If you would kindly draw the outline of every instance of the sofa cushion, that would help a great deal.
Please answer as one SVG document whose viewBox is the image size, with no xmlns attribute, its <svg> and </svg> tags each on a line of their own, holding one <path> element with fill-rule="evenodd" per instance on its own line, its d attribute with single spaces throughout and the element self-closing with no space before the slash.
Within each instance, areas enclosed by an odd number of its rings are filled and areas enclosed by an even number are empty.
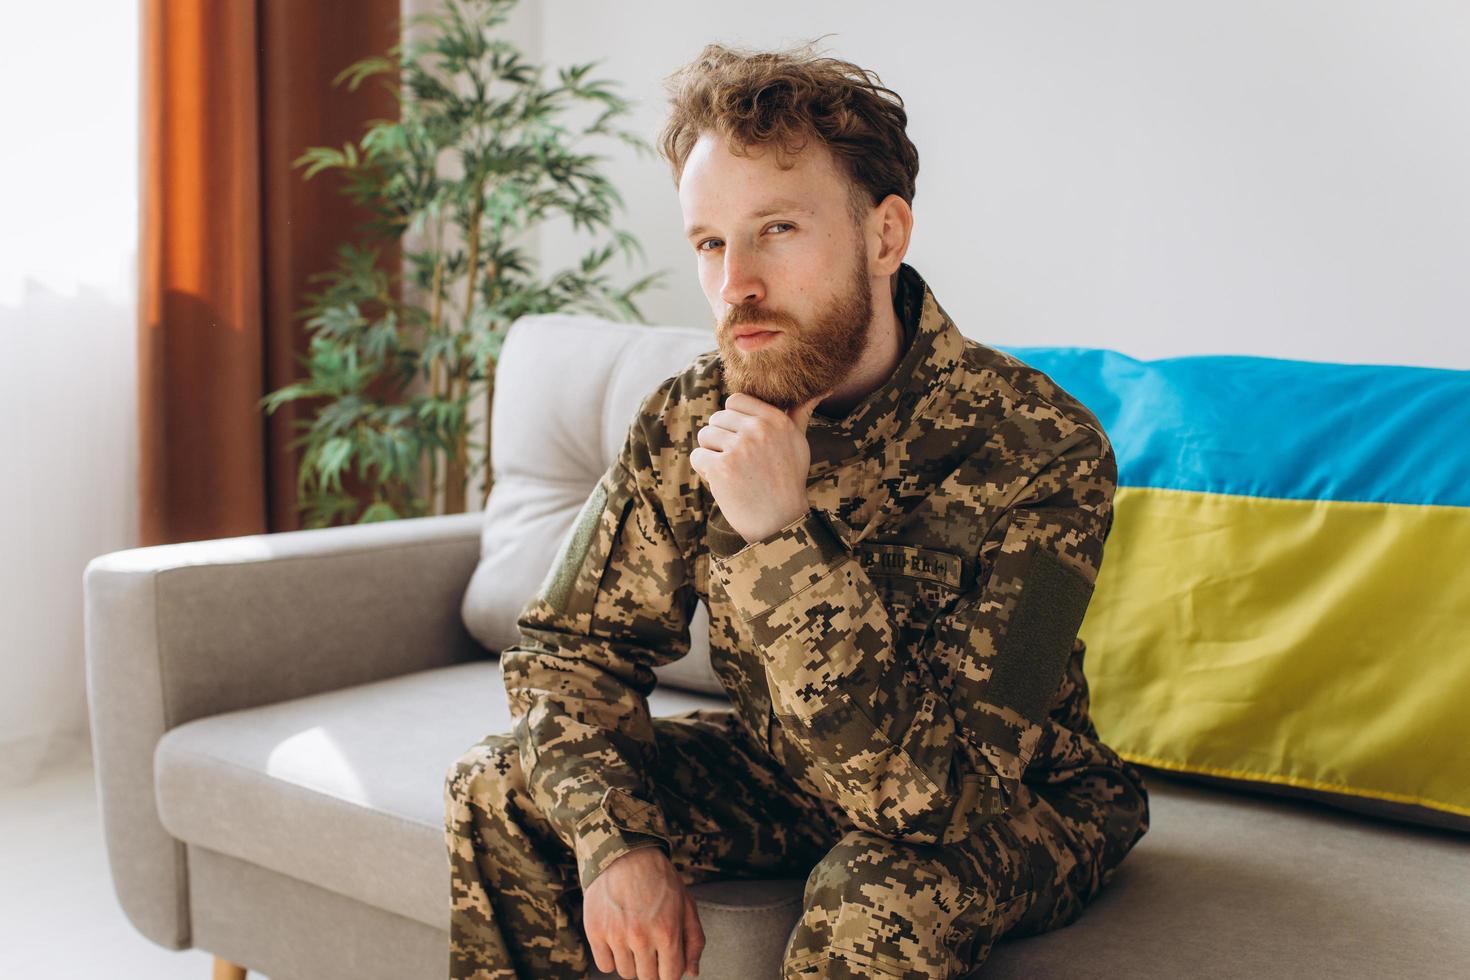
<svg viewBox="0 0 1470 980">
<path fill-rule="evenodd" d="M 1464 709 L 1470 681 L 1470 576 L 1464 559 L 1470 554 L 1470 371 L 1213 354 L 1141 361 L 1108 349 L 1019 347 L 1006 350 L 1042 370 L 1099 416 L 1115 449 L 1119 473 L 1112 532 L 1081 635 L 1087 638 L 1094 720 L 1103 738 L 1128 761 L 1304 794 L 1375 814 L 1470 830 L 1470 713 Z"/>
<path fill-rule="evenodd" d="M 1150 772 L 1152 826 L 1109 886 L 1077 923 L 1060 931 L 997 945 L 987 977 L 1144 977 L 1281 975 L 1462 976 L 1470 962 L 1470 938 L 1460 926 L 1470 915 L 1470 850 L 1458 835 L 1376 822 L 1305 802 L 1213 790 Z M 179 839 L 291 876 L 448 932 L 449 876 L 443 830 L 443 781 L 456 760 L 484 735 L 510 729 L 497 660 L 441 668 L 269 706 L 198 719 L 169 731 L 158 745 L 155 758 L 159 812 L 166 828 Z M 724 881 L 694 886 L 709 941 L 706 976 L 755 977 L 776 961 L 800 910 L 801 881 Z M 650 699 L 656 715 L 723 704 L 722 700 L 662 687 Z"/>
<path fill-rule="evenodd" d="M 462 614 L 466 627 L 487 649 L 498 652 L 519 639 L 516 622 L 519 612 L 541 585 L 579 510 L 620 449 L 642 400 L 701 354 L 717 347 L 712 329 L 621 323 L 589 315 L 546 314 L 523 317 L 512 323 L 499 356 L 493 399 L 491 449 L 494 480 L 484 516 L 481 559 L 463 597 Z M 723 690 L 709 665 L 708 610 L 701 600 L 690 624 L 691 647 L 688 656 L 654 669 L 661 683 L 723 696 Z"/>
<path fill-rule="evenodd" d="M 174 837 L 246 860 L 447 930 L 448 863 L 444 848 L 444 784 L 449 771 L 462 754 L 487 734 L 509 732 L 511 723 L 498 660 L 463 663 L 266 706 L 197 719 L 166 732 L 155 750 L 155 774 L 161 822 Z M 650 709 L 662 714 L 729 704 L 706 695 L 661 687 L 650 698 Z"/>
<path fill-rule="evenodd" d="M 1449 978 L 1470 976 L 1470 933 L 1462 925 L 1470 911 L 1470 848 L 1462 836 L 1443 830 L 1380 821 L 1317 802 L 1257 793 L 1224 791 L 1190 777 L 1144 768 L 1151 799 L 1151 828 L 1119 868 L 1116 878 L 1074 924 L 1055 932 L 999 943 L 983 975 L 990 980 L 1029 980 L 1041 977 L 1093 980 L 1122 978 L 1379 977 Z"/>
</svg>

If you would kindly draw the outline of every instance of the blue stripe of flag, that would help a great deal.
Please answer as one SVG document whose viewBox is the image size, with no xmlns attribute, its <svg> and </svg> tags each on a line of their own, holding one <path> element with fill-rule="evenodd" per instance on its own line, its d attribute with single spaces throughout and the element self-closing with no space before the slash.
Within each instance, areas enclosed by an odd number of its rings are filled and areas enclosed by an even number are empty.
<svg viewBox="0 0 1470 980">
<path fill-rule="evenodd" d="M 1244 355 L 1202 355 L 1140 360 L 1110 349 L 991 345 L 1039 369 L 1098 416 L 1113 443 L 1122 485 L 1286 498 L 1470 506 L 1470 371 L 1412 366 L 1331 363 Z"/>
</svg>

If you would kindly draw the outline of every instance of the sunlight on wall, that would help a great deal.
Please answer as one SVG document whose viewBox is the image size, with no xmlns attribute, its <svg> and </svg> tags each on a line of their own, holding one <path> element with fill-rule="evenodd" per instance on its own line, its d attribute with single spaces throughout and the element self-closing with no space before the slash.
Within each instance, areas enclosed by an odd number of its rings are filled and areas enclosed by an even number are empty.
<svg viewBox="0 0 1470 980">
<path fill-rule="evenodd" d="M 0 650 L 0 785 L 26 781 L 53 761 L 87 750 L 82 620 L 82 572 L 89 558 L 136 543 L 136 424 L 135 285 L 138 185 L 138 4 L 81 0 L 67 5 L 26 4 L 7 9 L 8 43 L 0 67 L 4 137 L 0 139 L 0 179 L 4 185 L 5 219 L 0 225 L 0 373 L 0 452 L 6 478 L 0 481 L 0 622 L 5 624 Z"/>
<path fill-rule="evenodd" d="M 0 141 L 0 171 L 6 183 L 6 223 L 0 235 L 0 307 L 22 302 L 25 280 L 34 280 L 54 292 L 72 295 L 82 284 L 99 288 L 112 300 L 124 304 L 133 296 L 132 270 L 137 225 L 138 19 L 136 4 L 81 0 L 78 4 L 22 4 L 7 13 L 7 32 L 11 40 L 0 64 L 0 92 L 4 92 L 6 140 Z"/>
</svg>

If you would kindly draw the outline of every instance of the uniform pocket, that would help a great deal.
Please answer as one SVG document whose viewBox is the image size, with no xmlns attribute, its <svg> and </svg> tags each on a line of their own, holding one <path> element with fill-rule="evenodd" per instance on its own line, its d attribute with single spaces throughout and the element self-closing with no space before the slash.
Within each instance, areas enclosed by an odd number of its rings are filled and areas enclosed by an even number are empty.
<svg viewBox="0 0 1470 980">
<path fill-rule="evenodd" d="M 1019 904 L 1023 905 L 1035 895 L 1035 869 L 1029 849 L 1016 832 L 1005 814 L 994 818 L 993 823 L 997 837 L 1014 863 L 1007 881 L 1009 885 L 1009 894 L 1002 894 L 997 907 L 1003 912 L 1008 911 Z"/>
<path fill-rule="evenodd" d="M 951 609 L 961 594 L 960 590 L 944 583 L 905 574 L 879 574 L 870 575 L 896 628 L 910 634 L 910 639 L 916 639 L 926 634 L 938 615 Z"/>
<path fill-rule="evenodd" d="M 965 873 L 964 900 L 952 922 L 946 943 L 964 962 L 970 962 L 980 946 L 992 944 L 1017 926 L 1034 903 L 1034 872 L 1028 852 L 1002 816 L 982 826 L 981 837 L 966 844 L 953 845 L 966 851 L 964 861 L 970 865 Z"/>
<path fill-rule="evenodd" d="M 1006 798 L 998 777 L 992 774 L 972 772 L 962 776 L 961 792 L 943 836 L 942 843 L 951 844 L 975 838 L 978 828 L 990 821 L 1000 819 L 1006 804 Z"/>
</svg>

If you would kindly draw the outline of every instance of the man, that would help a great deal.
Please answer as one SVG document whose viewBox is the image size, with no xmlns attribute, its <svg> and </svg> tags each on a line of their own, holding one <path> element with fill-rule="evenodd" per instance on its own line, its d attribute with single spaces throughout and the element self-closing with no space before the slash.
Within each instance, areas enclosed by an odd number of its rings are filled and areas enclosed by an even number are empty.
<svg viewBox="0 0 1470 980">
<path fill-rule="evenodd" d="M 718 346 L 647 395 L 616 460 L 599 481 L 540 591 L 520 613 L 521 641 L 501 653 L 515 733 L 487 738 L 461 758 L 446 780 L 447 836 L 453 873 L 453 977 L 583 977 L 590 966 L 645 980 L 696 974 L 704 940 L 687 884 L 709 878 L 806 876 L 803 914 L 784 955 L 786 977 L 956 977 L 974 971 L 1000 936 L 1037 933 L 1073 922 L 1148 828 L 1148 796 L 1139 773 L 1099 740 L 1091 720 L 1079 629 L 1102 558 L 1117 477 L 1113 450 L 1096 416 L 1037 370 L 961 334 L 918 273 L 905 263 L 918 154 L 906 137 L 902 101 L 854 65 L 798 52 L 747 55 L 713 44 L 673 79 L 674 108 L 664 138 L 698 275 L 715 317 Z M 645 699 L 656 683 L 651 669 L 688 653 L 688 621 L 701 598 L 710 612 L 711 662 L 734 708 L 651 719 Z"/>
</svg>

